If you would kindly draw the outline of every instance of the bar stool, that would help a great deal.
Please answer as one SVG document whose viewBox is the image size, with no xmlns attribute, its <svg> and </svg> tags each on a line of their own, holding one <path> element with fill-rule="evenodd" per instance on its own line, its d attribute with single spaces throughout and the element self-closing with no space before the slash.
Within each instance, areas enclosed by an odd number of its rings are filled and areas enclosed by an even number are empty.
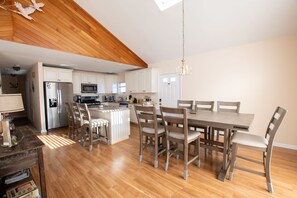
<svg viewBox="0 0 297 198">
<path fill-rule="evenodd" d="M 93 142 L 98 141 L 103 138 L 106 140 L 107 144 L 110 144 L 109 136 L 108 131 L 108 127 L 109 121 L 105 119 L 97 118 L 91 118 L 89 110 L 87 104 L 78 104 L 79 110 L 81 114 L 83 126 L 82 124 L 82 142 L 85 147 L 87 137 L 88 135 L 90 143 L 89 144 L 89 150 L 92 151 L 93 146 Z M 105 135 L 102 135 L 102 128 L 106 129 L 105 130 Z M 95 139 L 93 138 L 96 137 Z"/>
</svg>

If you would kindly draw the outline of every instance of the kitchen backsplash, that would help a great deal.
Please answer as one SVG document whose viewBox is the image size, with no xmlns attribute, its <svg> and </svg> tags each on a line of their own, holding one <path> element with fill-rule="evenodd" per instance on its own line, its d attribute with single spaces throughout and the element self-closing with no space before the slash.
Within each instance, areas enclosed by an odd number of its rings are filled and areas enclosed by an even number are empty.
<svg viewBox="0 0 297 198">
<path fill-rule="evenodd" d="M 115 96 L 117 101 L 121 100 L 122 98 L 124 102 L 125 101 L 129 101 L 129 95 L 133 96 L 132 97 L 132 98 L 136 98 L 137 101 L 145 101 L 146 98 L 150 99 L 154 104 L 157 103 L 158 99 L 158 97 L 157 93 L 132 93 L 130 94 L 116 94 Z"/>
</svg>

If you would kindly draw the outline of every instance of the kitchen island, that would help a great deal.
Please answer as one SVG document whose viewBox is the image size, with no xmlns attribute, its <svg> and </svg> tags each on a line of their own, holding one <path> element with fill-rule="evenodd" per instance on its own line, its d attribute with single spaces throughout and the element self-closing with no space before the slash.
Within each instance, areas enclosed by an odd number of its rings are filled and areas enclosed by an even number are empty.
<svg viewBox="0 0 297 198">
<path fill-rule="evenodd" d="M 101 118 L 105 119 L 109 121 L 108 130 L 108 135 L 109 143 L 112 144 L 128 139 L 130 134 L 130 111 L 128 108 L 110 107 L 104 107 L 102 108 L 89 108 L 90 113 L 92 117 L 97 118 Z"/>
</svg>

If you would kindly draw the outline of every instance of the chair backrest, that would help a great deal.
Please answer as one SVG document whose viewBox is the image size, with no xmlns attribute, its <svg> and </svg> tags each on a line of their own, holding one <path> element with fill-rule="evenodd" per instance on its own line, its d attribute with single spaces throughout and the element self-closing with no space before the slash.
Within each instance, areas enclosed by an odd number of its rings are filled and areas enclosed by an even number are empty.
<svg viewBox="0 0 297 198">
<path fill-rule="evenodd" d="M 274 138 L 278 129 L 284 118 L 286 114 L 287 110 L 286 110 L 281 107 L 277 107 L 270 121 L 266 132 L 265 137 L 268 141 L 268 147 L 272 147 L 273 145 Z"/>
<path fill-rule="evenodd" d="M 239 113 L 240 107 L 240 102 L 230 102 L 218 101 L 217 104 L 217 111 L 220 112 L 230 112 Z"/>
<path fill-rule="evenodd" d="M 77 104 L 81 115 L 81 120 L 82 118 L 81 122 L 83 125 L 84 127 L 86 124 L 89 125 L 90 130 L 92 127 L 92 123 L 90 114 L 87 104 Z"/>
<path fill-rule="evenodd" d="M 216 102 L 212 101 L 195 101 L 195 111 L 201 111 L 199 110 L 206 111 L 214 111 L 214 103 Z"/>
<path fill-rule="evenodd" d="M 67 111 L 68 119 L 68 121 L 72 122 L 73 124 L 74 122 L 74 118 L 73 111 L 69 103 L 67 102 L 65 102 Z"/>
<path fill-rule="evenodd" d="M 160 107 L 161 112 L 163 120 L 164 126 L 165 124 L 165 130 L 168 138 L 168 134 L 172 132 L 179 133 L 183 133 L 184 135 L 184 141 L 187 141 L 188 139 L 188 126 L 187 113 L 188 109 L 184 108 L 174 108 L 164 107 Z"/>
<path fill-rule="evenodd" d="M 78 103 L 71 103 L 73 112 L 74 120 L 75 123 L 81 125 L 82 125 L 82 121 L 81 114 L 79 110 Z"/>
<path fill-rule="evenodd" d="M 195 101 L 191 100 L 178 100 L 177 103 L 177 108 L 185 108 L 191 110 L 193 109 L 193 102 Z"/>
<path fill-rule="evenodd" d="M 157 123 L 156 108 L 153 106 L 145 106 L 135 105 L 134 107 L 138 122 L 140 131 L 144 128 L 154 129 L 155 130 L 155 134 L 157 134 Z"/>
</svg>

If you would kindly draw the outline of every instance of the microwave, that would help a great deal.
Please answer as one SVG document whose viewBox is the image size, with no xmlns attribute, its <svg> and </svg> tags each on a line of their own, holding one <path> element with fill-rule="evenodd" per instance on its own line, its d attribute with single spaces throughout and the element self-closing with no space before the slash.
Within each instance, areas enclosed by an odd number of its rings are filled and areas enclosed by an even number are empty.
<svg viewBox="0 0 297 198">
<path fill-rule="evenodd" d="M 81 84 L 81 93 L 97 93 L 97 84 Z"/>
</svg>

